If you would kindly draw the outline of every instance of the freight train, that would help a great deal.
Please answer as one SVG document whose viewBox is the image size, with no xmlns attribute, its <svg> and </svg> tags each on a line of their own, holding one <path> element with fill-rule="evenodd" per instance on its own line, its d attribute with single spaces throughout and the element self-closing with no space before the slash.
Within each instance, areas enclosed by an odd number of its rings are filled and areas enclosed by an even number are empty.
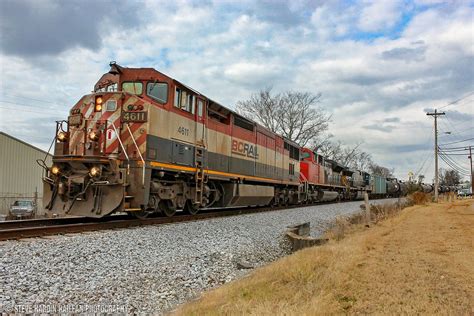
<svg viewBox="0 0 474 316">
<path fill-rule="evenodd" d="M 98 80 L 92 93 L 83 96 L 71 109 L 67 120 L 56 121 L 56 133 L 52 166 L 47 166 L 44 178 L 44 204 L 49 211 L 56 214 L 101 217 L 117 212 L 126 212 L 140 218 L 156 214 L 172 217 L 179 208 L 194 215 L 202 208 L 294 204 L 361 198 L 364 192 L 385 195 L 401 194 L 401 183 L 390 180 L 383 185 L 379 178 L 360 171 L 354 171 L 276 134 L 231 110 L 184 84 L 152 68 L 127 68 L 111 62 L 109 71 Z"/>
</svg>

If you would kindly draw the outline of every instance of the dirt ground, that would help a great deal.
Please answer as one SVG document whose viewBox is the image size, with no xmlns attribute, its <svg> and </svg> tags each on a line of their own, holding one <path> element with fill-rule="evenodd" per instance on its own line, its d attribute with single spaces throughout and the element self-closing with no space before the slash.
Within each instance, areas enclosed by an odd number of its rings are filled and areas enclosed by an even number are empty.
<svg viewBox="0 0 474 316">
<path fill-rule="evenodd" d="M 229 284 L 205 294 L 197 301 L 184 305 L 175 313 L 179 315 L 240 314 L 266 315 L 279 314 L 291 315 L 338 314 L 451 314 L 474 315 L 474 199 L 436 204 L 418 205 L 404 209 L 399 215 L 367 228 L 358 228 L 339 241 L 333 241 L 323 246 L 305 249 L 265 267 L 256 270 L 246 278 Z"/>
</svg>

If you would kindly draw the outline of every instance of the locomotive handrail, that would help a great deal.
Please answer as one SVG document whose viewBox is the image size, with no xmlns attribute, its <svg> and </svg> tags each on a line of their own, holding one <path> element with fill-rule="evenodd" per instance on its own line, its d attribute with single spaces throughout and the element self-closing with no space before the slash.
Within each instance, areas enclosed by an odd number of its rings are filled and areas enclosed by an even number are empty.
<svg viewBox="0 0 474 316">
<path fill-rule="evenodd" d="M 137 151 L 139 155 L 143 165 L 142 178 L 142 182 L 144 186 L 145 184 L 145 169 L 146 171 L 145 161 L 135 140 L 133 135 L 131 131 L 128 123 L 124 125 L 128 126 L 127 127 L 127 129 L 130 134 L 132 140 L 134 144 L 137 149 Z"/>
<path fill-rule="evenodd" d="M 120 134 L 118 132 L 115 126 L 115 124 L 110 125 L 113 127 L 115 133 L 116 133 L 118 141 L 127 160 L 129 163 L 129 157 L 126 151 L 120 138 Z"/>
<path fill-rule="evenodd" d="M 112 124 L 113 129 L 117 136 L 118 141 L 127 160 L 127 177 L 129 176 L 130 168 L 130 162 L 129 157 L 127 153 L 121 140 L 120 135 L 117 130 L 115 126 L 115 124 Z"/>
</svg>

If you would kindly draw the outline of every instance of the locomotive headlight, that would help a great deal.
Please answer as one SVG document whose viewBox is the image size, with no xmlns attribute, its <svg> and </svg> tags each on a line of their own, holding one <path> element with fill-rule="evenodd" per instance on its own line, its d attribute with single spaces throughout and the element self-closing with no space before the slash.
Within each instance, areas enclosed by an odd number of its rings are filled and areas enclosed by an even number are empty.
<svg viewBox="0 0 474 316">
<path fill-rule="evenodd" d="M 101 171 L 100 167 L 96 166 L 93 166 L 90 170 L 90 174 L 93 178 L 94 177 L 100 176 L 101 172 Z"/>
<path fill-rule="evenodd" d="M 51 171 L 52 174 L 57 175 L 60 173 L 60 168 L 57 166 L 52 166 Z"/>
<path fill-rule="evenodd" d="M 69 135 L 65 132 L 59 132 L 57 136 L 57 139 L 61 142 L 65 142 L 67 140 L 68 136 Z"/>
<path fill-rule="evenodd" d="M 98 132 L 94 131 L 91 131 L 89 134 L 89 136 L 90 140 L 95 141 L 97 141 L 99 139 L 99 135 Z"/>
<path fill-rule="evenodd" d="M 101 98 L 100 96 L 95 98 L 95 111 L 97 112 L 101 112 L 102 110 L 103 101 L 102 96 Z"/>
</svg>

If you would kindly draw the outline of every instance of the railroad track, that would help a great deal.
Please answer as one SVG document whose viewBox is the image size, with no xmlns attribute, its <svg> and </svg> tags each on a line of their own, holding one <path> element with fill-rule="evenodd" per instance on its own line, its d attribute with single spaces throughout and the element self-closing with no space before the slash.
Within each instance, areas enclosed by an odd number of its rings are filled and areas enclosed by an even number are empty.
<svg viewBox="0 0 474 316">
<path fill-rule="evenodd" d="M 194 221 L 212 218 L 231 216 L 287 209 L 302 206 L 290 206 L 286 207 L 273 207 L 275 208 L 264 207 L 227 209 L 223 210 L 216 209 L 195 215 L 178 214 L 172 217 L 160 217 L 143 219 L 131 218 L 126 215 L 119 215 L 106 217 L 97 219 L 80 217 L 45 219 L 23 220 L 0 222 L 0 241 L 14 239 L 30 238 L 54 235 L 77 233 L 110 229 L 117 229 L 152 225 Z"/>
<path fill-rule="evenodd" d="M 0 241 L 6 240 L 28 238 L 48 236 L 53 235 L 68 234 L 102 230 L 127 228 L 151 225 L 166 224 L 182 222 L 187 222 L 222 217 L 273 211 L 296 208 L 307 207 L 324 204 L 339 203 L 337 202 L 328 202 L 305 205 L 296 205 L 276 207 L 248 207 L 229 209 L 214 209 L 208 210 L 204 213 L 193 215 L 178 214 L 172 217 L 161 217 L 142 219 L 131 218 L 126 215 L 116 215 L 100 218 L 71 217 L 47 219 L 20 220 L 0 222 Z"/>
</svg>

